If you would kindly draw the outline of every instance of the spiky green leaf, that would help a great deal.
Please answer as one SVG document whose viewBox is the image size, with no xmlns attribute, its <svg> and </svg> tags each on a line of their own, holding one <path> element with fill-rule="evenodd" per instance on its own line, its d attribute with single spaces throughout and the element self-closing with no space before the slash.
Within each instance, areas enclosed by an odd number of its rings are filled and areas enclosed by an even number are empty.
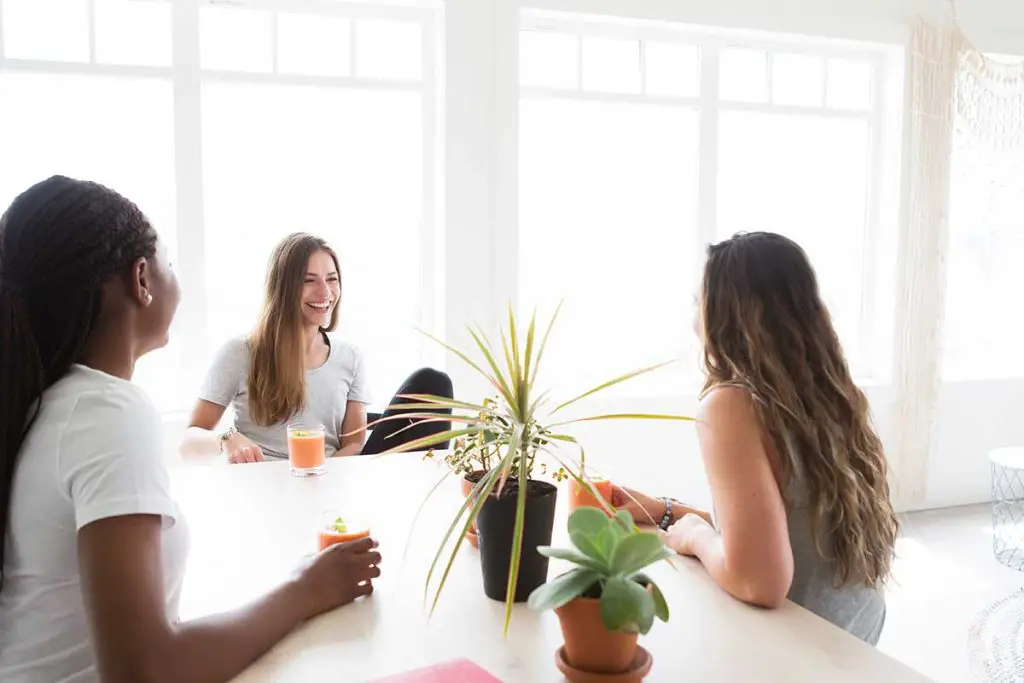
<svg viewBox="0 0 1024 683">
<path fill-rule="evenodd" d="M 479 427 L 473 427 L 465 429 L 451 430 L 413 440 L 396 446 L 381 452 L 371 457 L 378 457 L 391 454 L 413 451 L 431 447 L 459 437 L 478 433 L 481 431 Z"/>
<path fill-rule="evenodd" d="M 650 366 L 619 376 L 585 392 L 561 404 L 552 411 L 554 413 L 577 402 L 582 399 L 638 376 L 648 373 L 674 363 L 676 361 L 669 361 L 662 363 Z"/>
<path fill-rule="evenodd" d="M 548 428 L 552 429 L 568 425 L 586 422 L 614 420 L 628 419 L 629 420 L 650 420 L 673 421 L 684 421 L 691 422 L 696 420 L 690 416 L 663 414 L 629 413 L 615 413 L 613 414 L 602 414 L 558 422 L 548 425 Z"/>
<path fill-rule="evenodd" d="M 435 610 L 458 552 L 466 534 L 477 517 L 481 508 L 486 501 L 495 484 L 497 472 L 492 472 L 481 479 L 474 487 L 471 493 L 467 498 L 445 536 L 430 567 L 425 585 L 425 595 L 429 588 L 430 582 L 441 555 L 467 507 L 472 503 L 471 512 L 462 526 L 461 532 L 458 536 L 455 546 L 452 550 L 447 564 L 437 586 L 433 602 L 430 609 L 431 616 Z"/>
<path fill-rule="evenodd" d="M 513 609 L 515 593 L 518 583 L 520 565 L 523 542 L 523 531 L 525 523 L 525 508 L 528 489 L 529 472 L 525 454 L 520 454 L 520 463 L 517 505 L 510 561 L 509 580 L 507 585 L 504 635 L 507 637 Z"/>
</svg>

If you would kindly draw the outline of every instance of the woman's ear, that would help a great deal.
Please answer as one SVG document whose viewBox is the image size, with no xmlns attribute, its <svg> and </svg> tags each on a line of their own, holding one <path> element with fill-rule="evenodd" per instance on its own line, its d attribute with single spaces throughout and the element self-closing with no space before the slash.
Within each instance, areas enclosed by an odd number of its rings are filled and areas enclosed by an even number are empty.
<svg viewBox="0 0 1024 683">
<path fill-rule="evenodd" d="M 141 306 L 149 306 L 153 300 L 152 287 L 153 283 L 152 270 L 151 265 L 146 257 L 141 257 L 133 263 L 131 279 L 131 288 L 130 293 L 133 299 Z"/>
</svg>

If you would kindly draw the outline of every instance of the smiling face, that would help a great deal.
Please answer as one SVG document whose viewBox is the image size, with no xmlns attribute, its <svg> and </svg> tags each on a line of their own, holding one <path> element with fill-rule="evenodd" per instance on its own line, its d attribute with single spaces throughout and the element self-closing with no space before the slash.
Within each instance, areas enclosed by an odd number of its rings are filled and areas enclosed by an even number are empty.
<svg viewBox="0 0 1024 683">
<path fill-rule="evenodd" d="M 337 265 L 331 254 L 322 250 L 314 253 L 309 258 L 302 286 L 301 300 L 302 318 L 306 325 L 331 328 L 334 315 L 340 296 L 340 276 Z"/>
</svg>

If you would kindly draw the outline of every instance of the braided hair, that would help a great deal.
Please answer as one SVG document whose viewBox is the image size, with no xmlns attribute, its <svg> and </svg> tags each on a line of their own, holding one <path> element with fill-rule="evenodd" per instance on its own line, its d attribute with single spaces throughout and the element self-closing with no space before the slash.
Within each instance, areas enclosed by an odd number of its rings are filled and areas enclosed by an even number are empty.
<svg viewBox="0 0 1024 683">
<path fill-rule="evenodd" d="M 110 277 L 125 272 L 138 258 L 154 256 L 158 235 L 140 210 L 123 196 L 96 183 L 55 176 L 36 184 L 17 197 L 0 219 L 0 586 L 13 481 L 19 452 L 38 413 L 43 392 L 63 377 L 84 353 L 100 313 L 102 284 Z"/>
</svg>

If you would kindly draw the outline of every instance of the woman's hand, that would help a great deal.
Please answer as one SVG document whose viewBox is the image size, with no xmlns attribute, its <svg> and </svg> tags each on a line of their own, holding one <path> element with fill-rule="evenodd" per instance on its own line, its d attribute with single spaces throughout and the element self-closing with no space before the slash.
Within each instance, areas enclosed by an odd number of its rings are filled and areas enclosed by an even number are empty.
<svg viewBox="0 0 1024 683">
<path fill-rule="evenodd" d="M 694 541 L 697 536 L 708 531 L 714 532 L 713 528 L 699 515 L 690 513 L 685 515 L 681 519 L 670 526 L 663 537 L 665 545 L 679 554 L 686 556 L 696 556 L 697 554 L 694 548 Z"/>
<path fill-rule="evenodd" d="M 322 551 L 301 572 L 299 581 L 309 599 L 312 614 L 320 614 L 352 602 L 359 597 L 370 595 L 373 591 L 372 580 L 380 576 L 381 554 L 376 550 L 378 543 L 370 537 L 357 540 L 335 544 Z"/>
<path fill-rule="evenodd" d="M 621 487 L 613 484 L 610 504 L 617 510 L 624 510 L 630 513 L 637 524 L 659 524 L 665 512 L 665 504 L 663 500 L 653 498 L 637 491 L 625 487 Z"/>
<path fill-rule="evenodd" d="M 234 464 L 260 462 L 264 462 L 265 458 L 260 447 L 240 433 L 236 432 L 230 435 L 225 441 L 224 446 L 224 450 L 230 464 Z"/>
</svg>

